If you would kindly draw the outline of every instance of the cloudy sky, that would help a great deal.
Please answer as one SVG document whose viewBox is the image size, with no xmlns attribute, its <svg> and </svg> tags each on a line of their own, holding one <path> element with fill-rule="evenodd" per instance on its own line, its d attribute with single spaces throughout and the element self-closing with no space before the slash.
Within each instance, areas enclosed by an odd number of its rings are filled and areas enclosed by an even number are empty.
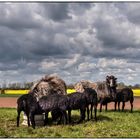
<svg viewBox="0 0 140 140">
<path fill-rule="evenodd" d="M 128 2 L 114 3 L 39 3 L 36 2 L 32 3 L 0 3 L 0 83 L 7 82 L 5 83 L 14 82 L 28 82 L 37 80 L 46 74 L 57 74 L 68 83 L 74 83 L 81 80 L 103 81 L 107 75 L 112 74 L 118 78 L 118 82 L 123 82 L 126 84 L 133 84 L 140 83 L 140 3 L 126 3 Z"/>
</svg>

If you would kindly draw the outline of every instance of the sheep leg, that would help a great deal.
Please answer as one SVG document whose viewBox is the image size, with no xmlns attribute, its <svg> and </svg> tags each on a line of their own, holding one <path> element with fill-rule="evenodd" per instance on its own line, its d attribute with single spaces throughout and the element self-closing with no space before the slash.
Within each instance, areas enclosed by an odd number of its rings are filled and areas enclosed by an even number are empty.
<svg viewBox="0 0 140 140">
<path fill-rule="evenodd" d="M 116 100 L 114 106 L 116 112 L 116 110 L 117 104 Z"/>
<path fill-rule="evenodd" d="M 87 108 L 83 109 L 82 114 L 82 120 L 85 120 L 85 115 L 86 109 Z"/>
<path fill-rule="evenodd" d="M 89 106 L 87 106 L 87 119 L 89 122 Z"/>
<path fill-rule="evenodd" d="M 92 114 L 93 108 L 93 104 L 91 104 L 91 109 L 90 107 L 91 113 L 91 119 L 93 119 L 93 112 Z"/>
<path fill-rule="evenodd" d="M 118 102 L 118 111 L 120 111 L 120 102 Z"/>
<path fill-rule="evenodd" d="M 105 105 L 105 111 L 107 111 L 107 102 Z"/>
<path fill-rule="evenodd" d="M 68 122 L 71 123 L 71 110 L 69 108 L 68 113 Z"/>
<path fill-rule="evenodd" d="M 79 123 L 83 121 L 84 119 L 85 121 L 85 113 L 86 109 L 80 109 L 80 120 L 77 122 Z"/>
<path fill-rule="evenodd" d="M 17 127 L 19 127 L 19 123 L 21 110 L 19 108 L 17 111 L 18 116 L 17 114 Z"/>
<path fill-rule="evenodd" d="M 131 108 L 131 114 L 133 111 L 133 101 L 130 100 Z"/>
<path fill-rule="evenodd" d="M 30 114 L 31 125 L 32 123 L 32 128 L 36 129 L 35 128 L 35 121 L 34 117 L 35 115 L 32 111 Z"/>
<path fill-rule="evenodd" d="M 45 112 L 45 115 L 44 126 L 48 123 L 48 112 Z"/>
<path fill-rule="evenodd" d="M 63 121 L 63 116 L 61 112 L 60 117 L 57 123 L 57 124 L 61 124 L 62 119 Z"/>
<path fill-rule="evenodd" d="M 29 114 L 27 114 L 27 121 L 29 127 L 30 125 L 30 123 Z"/>
<path fill-rule="evenodd" d="M 100 112 L 102 112 L 102 101 L 100 104 Z"/>
<path fill-rule="evenodd" d="M 94 116 L 96 122 L 97 120 L 97 105 L 94 105 Z"/>
<path fill-rule="evenodd" d="M 62 111 L 63 117 L 64 118 L 63 121 L 64 119 L 63 124 L 67 124 L 67 115 L 66 111 Z"/>
<path fill-rule="evenodd" d="M 122 107 L 122 111 L 124 111 L 125 103 L 126 102 L 123 102 Z"/>
</svg>

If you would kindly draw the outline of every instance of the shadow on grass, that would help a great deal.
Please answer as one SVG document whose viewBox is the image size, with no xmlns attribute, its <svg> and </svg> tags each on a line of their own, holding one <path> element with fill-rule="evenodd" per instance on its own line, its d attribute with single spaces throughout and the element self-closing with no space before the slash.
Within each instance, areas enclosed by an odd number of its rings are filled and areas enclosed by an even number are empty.
<svg viewBox="0 0 140 140">
<path fill-rule="evenodd" d="M 102 115 L 98 115 L 97 117 L 97 121 L 94 119 L 95 118 L 88 120 L 91 121 L 96 122 L 101 121 L 105 121 L 104 120 L 108 121 L 112 121 L 114 120 L 106 116 Z M 72 123 L 69 125 L 75 125 L 80 124 L 85 122 L 89 122 L 88 121 L 87 119 L 79 123 L 78 122 L 80 118 L 80 116 L 78 115 L 73 115 L 72 118 Z"/>
<path fill-rule="evenodd" d="M 69 124 L 66 125 L 73 125 L 80 124 L 78 122 L 80 119 L 80 115 L 72 115 L 71 118 L 71 123 Z M 57 124 L 57 121 L 52 121 L 51 117 L 50 119 L 49 117 L 48 120 L 47 124 L 48 126 L 59 125 L 63 125 L 63 118 L 59 124 Z M 79 122 L 81 123 L 85 122 L 83 121 L 84 122 Z"/>
<path fill-rule="evenodd" d="M 79 123 L 78 121 L 80 120 L 80 115 L 79 115 L 75 114 L 77 115 L 72 115 L 71 118 L 71 123 L 66 125 L 73 125 L 71 126 L 81 124 L 85 122 L 88 122 L 87 118 L 83 121 Z M 100 121 L 111 121 L 109 122 L 113 121 L 113 119 L 107 116 L 100 114 L 98 114 L 97 117 L 97 122 Z M 57 122 L 52 122 L 52 119 L 50 118 L 48 118 L 48 121 L 47 126 L 62 125 L 63 125 L 62 121 L 60 124 L 55 123 Z M 121 111 L 114 111 L 113 109 L 111 110 L 105 111 L 108 112 L 122 113 L 130 113 L 130 110 L 129 109 L 125 109 L 123 112 Z M 140 110 L 134 110 L 132 113 L 132 114 L 135 113 L 140 113 Z M 88 120 L 91 121 L 96 122 L 94 118 L 92 119 Z"/>
<path fill-rule="evenodd" d="M 107 121 L 114 121 L 112 119 L 106 116 L 100 115 L 97 116 L 97 121 L 102 121 L 106 120 Z"/>
<path fill-rule="evenodd" d="M 80 117 L 80 115 L 72 115 L 71 119 L 71 123 L 66 125 L 76 125 L 86 122 L 88 122 L 87 117 L 84 121 L 80 122 L 79 123 Z M 110 121 L 114 121 L 112 119 L 106 116 L 102 115 L 98 115 L 97 118 L 97 122 L 100 121 L 105 121 L 103 120 Z M 52 121 L 49 117 L 49 120 L 47 125 L 51 126 L 54 125 L 58 125 L 53 122 Z M 92 121 L 96 122 L 96 121 L 94 118 L 88 121 Z M 59 125 L 63 125 L 61 124 L 63 123 L 59 124 Z"/>
<path fill-rule="evenodd" d="M 76 125 L 84 122 L 85 121 L 79 122 L 80 118 L 80 115 L 72 115 L 71 117 L 71 121 L 70 125 Z"/>
<path fill-rule="evenodd" d="M 120 108 L 120 112 L 119 110 L 116 110 L 116 111 L 112 109 L 113 110 L 108 110 L 105 112 L 110 112 L 123 113 L 131 113 L 131 110 L 129 109 L 124 109 L 124 110 L 123 112 Z M 140 110 L 133 110 L 132 114 L 133 113 L 140 113 Z"/>
</svg>

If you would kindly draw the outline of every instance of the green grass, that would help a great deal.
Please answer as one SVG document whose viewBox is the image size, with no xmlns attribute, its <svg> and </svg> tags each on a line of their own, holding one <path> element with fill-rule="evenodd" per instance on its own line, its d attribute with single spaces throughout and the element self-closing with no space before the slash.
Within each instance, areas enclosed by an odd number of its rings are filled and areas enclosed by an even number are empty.
<svg viewBox="0 0 140 140">
<path fill-rule="evenodd" d="M 0 94 L 0 97 L 18 97 L 24 94 Z"/>
<path fill-rule="evenodd" d="M 98 120 L 96 123 L 94 120 L 86 121 L 80 124 L 66 125 L 56 125 L 51 123 L 48 125 L 44 127 L 36 127 L 36 129 L 35 130 L 30 127 L 24 126 L 20 124 L 19 128 L 16 127 L 16 109 L 4 108 L 0 108 L 0 138 L 140 138 L 140 127 L 139 123 L 140 117 L 140 110 L 134 110 L 133 114 L 128 111 L 122 112 L 117 112 L 109 111 L 107 112 L 103 111 L 102 113 L 98 112 Z M 79 112 L 77 111 L 72 111 L 72 119 L 74 120 L 78 120 L 79 118 Z M 21 116 L 21 123 L 22 121 L 23 120 Z"/>
</svg>

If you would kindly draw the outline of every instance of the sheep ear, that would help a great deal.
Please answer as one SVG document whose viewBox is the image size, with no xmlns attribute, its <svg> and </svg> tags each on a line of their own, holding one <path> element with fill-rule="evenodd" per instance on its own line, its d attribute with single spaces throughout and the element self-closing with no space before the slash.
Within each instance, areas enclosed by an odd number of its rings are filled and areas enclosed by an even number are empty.
<svg viewBox="0 0 140 140">
<path fill-rule="evenodd" d="M 107 75 L 106 78 L 106 80 L 109 80 L 110 78 L 111 77 Z"/>
</svg>

